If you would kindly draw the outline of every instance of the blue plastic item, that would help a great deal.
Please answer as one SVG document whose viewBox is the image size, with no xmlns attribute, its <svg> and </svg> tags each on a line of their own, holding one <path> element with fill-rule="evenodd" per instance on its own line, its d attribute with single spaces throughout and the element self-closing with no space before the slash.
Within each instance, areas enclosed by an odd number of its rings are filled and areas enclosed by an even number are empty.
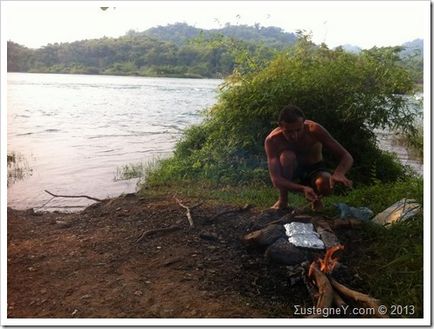
<svg viewBox="0 0 434 329">
<path fill-rule="evenodd" d="M 334 205 L 340 212 L 339 218 L 343 219 L 348 218 L 355 218 L 357 219 L 366 221 L 373 217 L 374 214 L 373 211 L 366 207 L 361 207 L 357 208 L 346 205 L 348 204 L 342 203 L 338 203 Z"/>
</svg>

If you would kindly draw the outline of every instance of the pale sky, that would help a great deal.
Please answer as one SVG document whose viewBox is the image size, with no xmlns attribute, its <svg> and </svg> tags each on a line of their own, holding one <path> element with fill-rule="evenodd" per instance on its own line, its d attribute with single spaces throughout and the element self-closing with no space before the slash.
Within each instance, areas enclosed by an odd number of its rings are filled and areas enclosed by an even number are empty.
<svg viewBox="0 0 434 329">
<path fill-rule="evenodd" d="M 324 42 L 330 47 L 346 44 L 352 44 L 364 48 L 399 45 L 417 38 L 429 40 L 430 16 L 430 1 L 247 1 L 172 1 L 94 2 L 75 1 L 69 2 L 42 2 L 34 1 L 24 2 L 1 1 L 2 28 L 7 40 L 11 40 L 31 48 L 37 48 L 51 43 L 69 42 L 86 39 L 99 38 L 104 36 L 115 37 L 123 35 L 129 30 L 143 31 L 151 27 L 179 22 L 206 29 L 223 27 L 225 23 L 251 25 L 258 23 L 262 26 L 277 26 L 288 32 L 294 32 L 298 29 L 312 31 L 314 43 Z M 100 6 L 109 6 L 108 10 L 102 11 Z"/>
</svg>

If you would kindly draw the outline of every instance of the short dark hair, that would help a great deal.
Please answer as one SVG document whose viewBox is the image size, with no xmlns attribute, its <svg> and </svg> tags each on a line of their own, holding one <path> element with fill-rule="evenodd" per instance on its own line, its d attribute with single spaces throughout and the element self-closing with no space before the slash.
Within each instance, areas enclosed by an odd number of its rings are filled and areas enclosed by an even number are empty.
<svg viewBox="0 0 434 329">
<path fill-rule="evenodd" d="M 291 104 L 288 104 L 282 109 L 279 115 L 278 121 L 281 122 L 292 123 L 296 122 L 298 118 L 303 118 L 301 119 L 305 120 L 305 116 L 303 112 L 300 108 L 295 105 Z"/>
</svg>

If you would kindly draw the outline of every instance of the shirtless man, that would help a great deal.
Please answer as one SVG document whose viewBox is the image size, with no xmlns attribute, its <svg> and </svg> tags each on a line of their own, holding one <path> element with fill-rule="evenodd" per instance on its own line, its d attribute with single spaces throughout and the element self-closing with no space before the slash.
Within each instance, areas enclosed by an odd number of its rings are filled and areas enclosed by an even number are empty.
<svg viewBox="0 0 434 329">
<path fill-rule="evenodd" d="M 266 137 L 265 144 L 269 171 L 273 185 L 279 190 L 279 198 L 272 208 L 279 209 L 284 209 L 288 207 L 288 190 L 303 193 L 306 199 L 310 201 L 314 210 L 322 209 L 321 197 L 331 193 L 336 183 L 340 183 L 351 188 L 352 182 L 345 175 L 353 164 L 353 159 L 349 152 L 331 136 L 326 129 L 314 121 L 306 120 L 304 114 L 297 106 L 287 105 L 282 110 L 279 116 L 279 125 Z M 323 160 L 322 151 L 323 147 L 329 151 L 340 161 L 332 175 L 326 170 Z"/>
</svg>

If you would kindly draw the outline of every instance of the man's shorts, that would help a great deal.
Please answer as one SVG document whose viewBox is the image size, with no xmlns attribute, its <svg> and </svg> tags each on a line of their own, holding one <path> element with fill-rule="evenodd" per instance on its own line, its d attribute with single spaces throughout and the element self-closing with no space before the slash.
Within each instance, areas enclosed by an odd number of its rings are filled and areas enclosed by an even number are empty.
<svg viewBox="0 0 434 329">
<path fill-rule="evenodd" d="M 309 186 L 314 187 L 314 181 L 316 178 L 318 173 L 321 172 L 326 172 L 330 173 L 330 171 L 327 167 L 325 163 L 326 162 L 321 161 L 311 165 L 305 165 L 297 166 L 297 167 L 294 174 L 294 179 L 299 180 L 302 185 L 306 185 Z"/>
</svg>

